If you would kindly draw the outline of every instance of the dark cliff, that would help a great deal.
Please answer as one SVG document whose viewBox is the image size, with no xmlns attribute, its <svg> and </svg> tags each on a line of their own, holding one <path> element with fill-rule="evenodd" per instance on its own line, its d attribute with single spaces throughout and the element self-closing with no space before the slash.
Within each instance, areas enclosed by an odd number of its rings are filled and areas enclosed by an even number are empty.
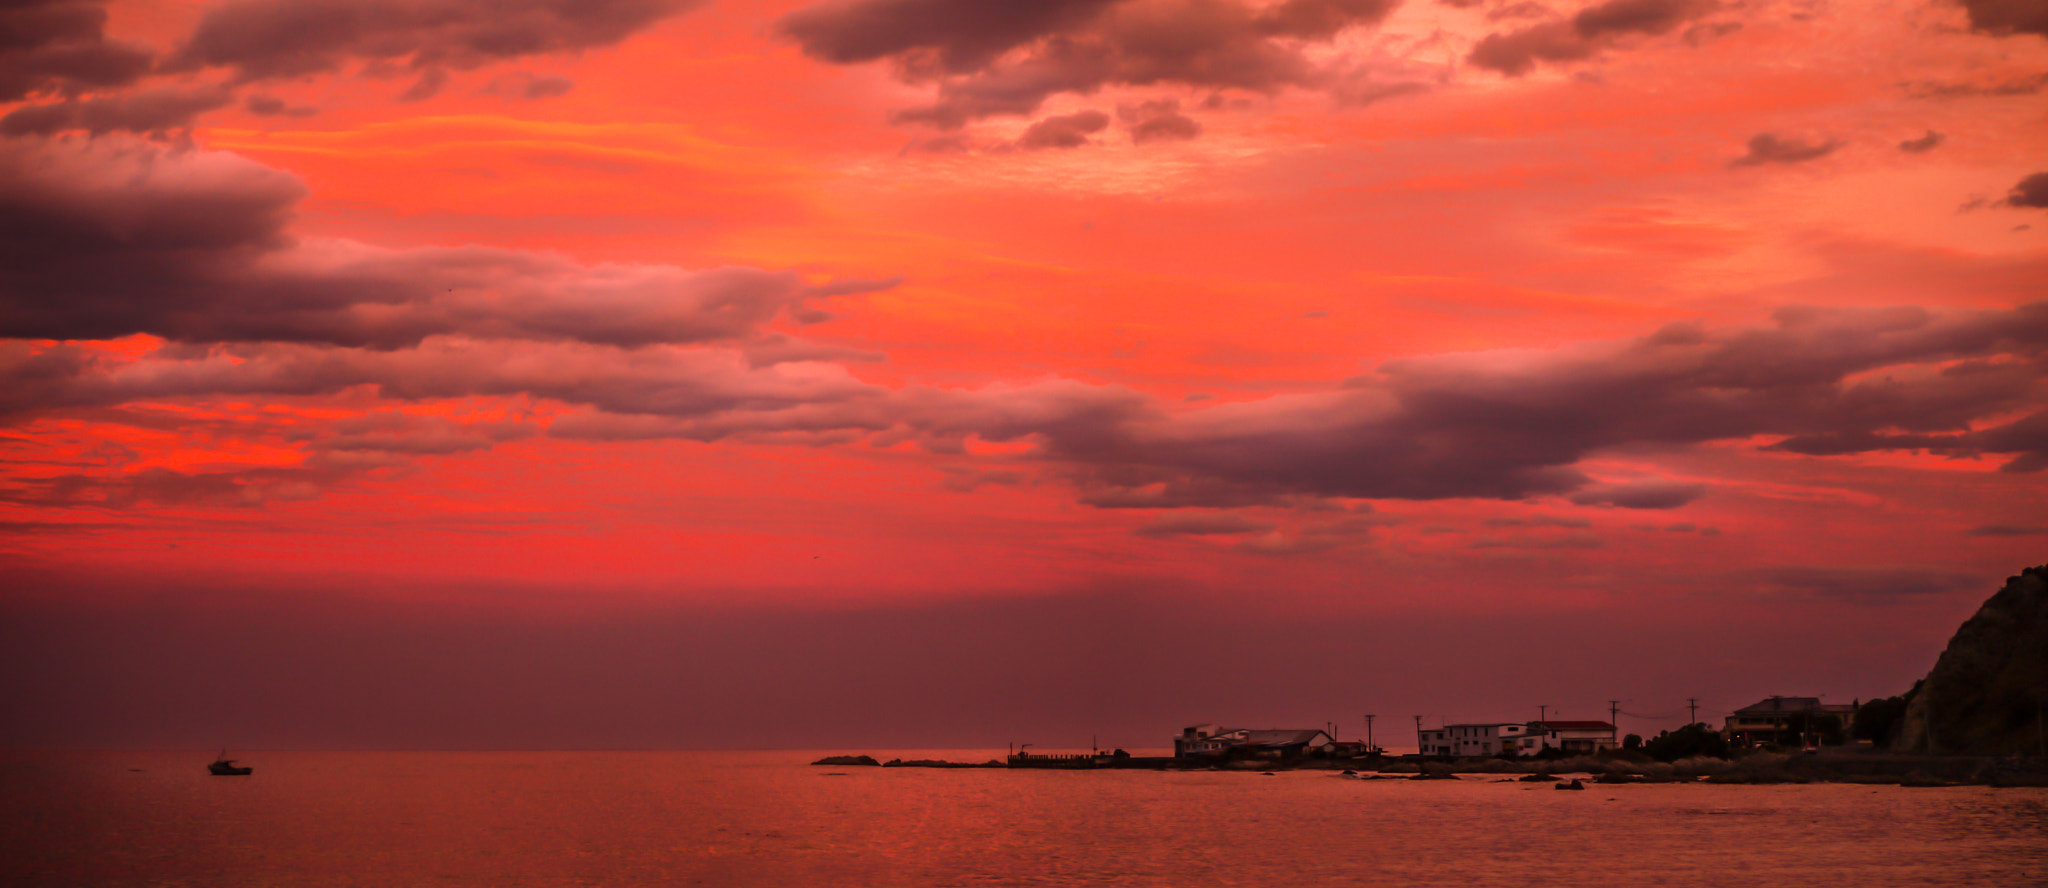
<svg viewBox="0 0 2048 888">
<path fill-rule="evenodd" d="M 1959 628 L 1907 706 L 1901 728 L 1898 748 L 1913 752 L 1957 754 L 2042 754 L 2044 735 L 2043 714 L 2048 708 L 2048 566 L 2027 569 L 2011 579 Z"/>
</svg>

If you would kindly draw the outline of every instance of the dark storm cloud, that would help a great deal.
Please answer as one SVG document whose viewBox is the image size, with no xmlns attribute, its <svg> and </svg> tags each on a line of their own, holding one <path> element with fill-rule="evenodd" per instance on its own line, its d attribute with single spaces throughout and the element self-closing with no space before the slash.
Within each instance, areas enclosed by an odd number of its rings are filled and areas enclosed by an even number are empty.
<svg viewBox="0 0 2048 888">
<path fill-rule="evenodd" d="M 649 265 L 582 265 L 553 254 L 480 247 L 392 250 L 339 241 L 293 242 L 285 229 L 305 187 L 294 177 L 233 155 L 112 139 L 87 143 L 10 143 L 0 147 L 0 320 L 0 336 L 93 340 L 143 332 L 180 341 L 285 341 L 396 348 L 438 335 L 571 340 L 625 346 L 744 338 L 782 312 L 801 313 L 811 300 L 889 287 L 893 282 L 842 281 L 824 288 L 810 286 L 794 273 L 742 268 L 695 270 Z"/>
<path fill-rule="evenodd" d="M 1823 157 L 1841 148 L 1844 143 L 1838 139 L 1830 139 L 1820 142 L 1810 142 L 1795 138 L 1782 138 L 1773 133 L 1761 133 L 1752 137 L 1747 144 L 1747 153 L 1729 163 L 1731 167 L 1753 166 L 1771 163 L 1780 164 L 1802 163 Z"/>
<path fill-rule="evenodd" d="M 1469 63 L 1511 76 L 1521 76 L 1534 69 L 1537 63 L 1577 61 L 1589 58 L 1628 37 L 1662 35 L 1718 9 L 1714 0 L 1612 0 L 1582 10 L 1568 20 L 1542 23 L 1515 31 L 1490 35 L 1477 44 L 1468 57 Z"/>
<path fill-rule="evenodd" d="M 2048 171 L 2029 175 L 2011 188 L 2004 202 L 2008 206 L 2028 208 L 2048 208 Z"/>
<path fill-rule="evenodd" d="M 823 4 L 798 11 L 783 21 L 783 31 L 814 57 L 841 64 L 889 59 L 906 81 L 938 84 L 938 98 L 931 105 L 897 112 L 895 120 L 953 128 L 984 116 L 1033 114 L 1049 96 L 1062 92 L 1089 93 L 1106 86 L 1166 84 L 1272 92 L 1284 87 L 1335 85 L 1339 76 L 1307 60 L 1300 44 L 1327 41 L 1346 28 L 1380 22 L 1399 0 L 1293 0 L 1262 6 L 1224 0 L 1125 0 L 1121 2 L 983 3 L 972 0 L 866 0 Z"/>
<path fill-rule="evenodd" d="M 1998 35 L 2006 35 L 2026 33 L 2048 36 L 2048 5 L 2035 0 L 1961 0 L 1961 4 L 1968 13 L 1972 29 Z"/>
<path fill-rule="evenodd" d="M 303 0 L 229 0 L 211 7 L 185 42 L 165 62 L 167 70 L 186 71 L 209 67 L 233 68 L 241 83 L 335 72 L 354 62 L 402 64 L 417 70 L 470 69 L 487 63 L 539 54 L 573 52 L 613 45 L 661 20 L 698 5 L 698 0 Z"/>
<path fill-rule="evenodd" d="M 1897 147 L 1903 151 L 1910 153 L 1924 153 L 1930 151 L 1941 144 L 1945 138 L 1944 134 L 1928 129 L 1923 136 L 1900 142 Z"/>
<path fill-rule="evenodd" d="M 44 136 L 67 131 L 81 130 L 96 135 L 114 132 L 156 133 L 192 127 L 197 115 L 229 104 L 233 98 L 227 90 L 216 87 L 162 87 L 127 93 L 42 105 L 23 106 L 0 119 L 0 136 Z"/>
<path fill-rule="evenodd" d="M 11 102 L 47 92 L 68 93 L 129 85 L 149 72 L 154 54 L 145 47 L 107 41 L 104 36 L 106 13 L 99 0 L 16 0 L 0 6 L 0 102 Z"/>
<path fill-rule="evenodd" d="M 1017 140 L 1016 147 L 1025 150 L 1036 150 L 1054 148 L 1074 148 L 1090 143 L 1089 136 L 1106 128 L 1109 122 L 1109 116 L 1099 111 L 1089 110 L 1068 115 L 1051 117 L 1033 123 Z"/>
</svg>

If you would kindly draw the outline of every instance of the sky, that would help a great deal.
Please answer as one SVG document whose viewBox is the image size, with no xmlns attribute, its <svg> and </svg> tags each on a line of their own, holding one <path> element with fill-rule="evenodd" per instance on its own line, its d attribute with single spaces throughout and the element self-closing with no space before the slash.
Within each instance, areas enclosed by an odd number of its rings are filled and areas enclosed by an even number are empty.
<svg viewBox="0 0 2048 888">
<path fill-rule="evenodd" d="M 1606 717 L 1645 735 L 1783 693 L 1847 702 L 1906 691 L 1980 602 L 2048 549 L 2048 10 L 2033 0 L 194 0 L 27 0 L 0 7 L 0 743 L 12 747 L 468 748 L 866 748 L 1163 746 L 1183 725 L 1310 726 L 1412 747 L 1414 723 Z"/>
</svg>

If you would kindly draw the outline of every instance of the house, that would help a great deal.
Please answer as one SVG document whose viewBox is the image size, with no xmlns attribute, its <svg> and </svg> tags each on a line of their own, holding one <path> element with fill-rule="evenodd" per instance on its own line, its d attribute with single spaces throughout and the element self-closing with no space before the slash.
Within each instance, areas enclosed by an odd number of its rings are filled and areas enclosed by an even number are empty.
<svg viewBox="0 0 2048 888">
<path fill-rule="evenodd" d="M 1556 749 L 1575 754 L 1588 754 L 1619 746 L 1616 727 L 1608 722 L 1587 720 L 1547 720 L 1528 723 L 1528 734 L 1537 742 L 1522 750 L 1526 755 L 1546 749 Z"/>
<path fill-rule="evenodd" d="M 1469 723 L 1446 725 L 1437 729 L 1422 729 L 1419 734 L 1419 752 L 1426 756 L 1482 757 L 1512 755 L 1534 755 L 1551 748 L 1570 753 L 1590 753 L 1617 746 L 1614 726 L 1600 721 L 1549 720 L 1524 723 Z"/>
<path fill-rule="evenodd" d="M 1235 757 L 1290 758 L 1314 754 L 1327 754 L 1334 741 L 1327 732 L 1319 729 L 1224 729 L 1212 723 L 1187 727 L 1174 741 L 1175 758 Z"/>
<path fill-rule="evenodd" d="M 1201 758 L 1221 755 L 1240 738 L 1241 732 L 1226 732 L 1214 723 L 1184 727 L 1182 734 L 1174 739 L 1174 754 L 1176 758 Z"/>
<path fill-rule="evenodd" d="M 1418 750 L 1421 755 L 1428 756 L 1449 756 L 1453 754 L 1451 745 L 1448 739 L 1448 727 L 1436 729 L 1418 729 Z"/>
<path fill-rule="evenodd" d="M 1439 751 L 1424 751 L 1424 755 L 1444 755 L 1464 757 L 1479 757 L 1518 754 L 1521 742 L 1528 734 L 1528 725 L 1521 723 L 1464 723 L 1448 725 L 1427 734 L 1436 734 L 1433 744 Z"/>
<path fill-rule="evenodd" d="M 1726 717 L 1722 734 L 1731 743 L 1744 746 L 1771 744 L 1806 747 L 1819 745 L 1825 735 L 1833 734 L 1838 740 L 1853 728 L 1855 706 L 1847 704 L 1823 704 L 1818 697 L 1774 696 L 1737 710 Z"/>
<path fill-rule="evenodd" d="M 1383 754 L 1383 750 L 1364 741 L 1360 740 L 1349 741 L 1335 740 L 1328 745 L 1328 755 L 1332 758 L 1364 758 Z"/>
</svg>

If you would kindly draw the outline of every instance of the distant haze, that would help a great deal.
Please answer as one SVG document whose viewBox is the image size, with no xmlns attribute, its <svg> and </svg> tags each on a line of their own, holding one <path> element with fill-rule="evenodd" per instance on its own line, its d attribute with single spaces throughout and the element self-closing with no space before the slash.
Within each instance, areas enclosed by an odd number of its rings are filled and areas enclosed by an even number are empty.
<svg viewBox="0 0 2048 888">
<path fill-rule="evenodd" d="M 1259 605 L 1128 590 L 843 608 L 641 608 L 552 616 L 479 608 L 474 602 L 398 603 L 279 591 L 162 590 L 110 612 L 56 601 L 11 608 L 0 623 L 0 669 L 25 678 L 6 699 L 0 743 L 16 746 L 391 748 L 987 748 L 1007 745 L 1162 747 L 1186 723 L 1315 728 L 1336 721 L 1341 738 L 1363 738 L 1368 711 L 1383 746 L 1413 747 L 1415 714 L 1432 726 L 1448 721 L 1533 720 L 1543 704 L 1551 717 L 1606 720 L 1610 698 L 1622 701 L 1621 730 L 1648 735 L 1683 723 L 1687 696 L 1699 698 L 1704 721 L 1773 693 L 1826 694 L 1833 702 L 1899 693 L 1928 668 L 1965 601 L 1844 618 L 1811 608 L 1777 608 L 1775 618 L 1686 596 L 1679 619 L 1667 607 L 1620 601 L 1600 612 L 1460 616 L 1352 611 L 1293 615 Z"/>
</svg>

